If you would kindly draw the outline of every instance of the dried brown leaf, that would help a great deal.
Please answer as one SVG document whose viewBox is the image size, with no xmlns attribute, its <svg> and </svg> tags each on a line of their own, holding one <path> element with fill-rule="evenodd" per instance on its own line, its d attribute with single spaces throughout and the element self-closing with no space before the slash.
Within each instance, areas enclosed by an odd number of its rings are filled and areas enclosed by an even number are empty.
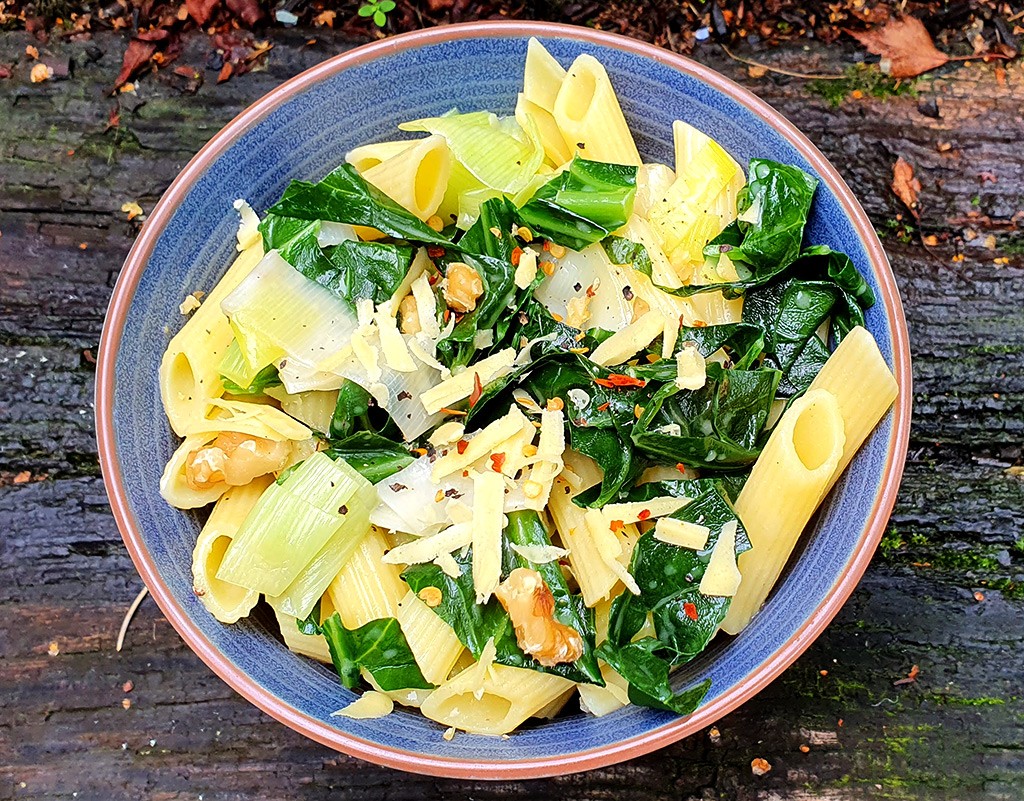
<svg viewBox="0 0 1024 801">
<path fill-rule="evenodd" d="M 203 25 L 209 20 L 220 0 L 186 0 L 186 8 L 188 13 L 198 25 Z"/>
<path fill-rule="evenodd" d="M 151 41 L 144 41 L 138 38 L 133 38 L 129 43 L 123 58 L 122 67 L 115 81 L 114 89 L 118 89 L 150 61 L 157 48 L 157 44 Z"/>
<path fill-rule="evenodd" d="M 230 11 L 244 22 L 247 26 L 251 27 L 257 23 L 263 16 L 263 12 L 256 0 L 225 0 L 227 6 Z"/>
<path fill-rule="evenodd" d="M 894 193 L 904 204 L 917 219 L 918 215 L 918 195 L 921 190 L 921 184 L 915 176 L 913 167 L 900 156 L 894 166 L 891 188 Z"/>
<path fill-rule="evenodd" d="M 949 60 L 948 56 L 937 49 L 922 22 L 914 16 L 889 19 L 883 26 L 860 32 L 847 31 L 870 52 L 882 57 L 881 68 L 894 78 L 911 78 L 946 64 Z"/>
<path fill-rule="evenodd" d="M 233 67 L 231 62 L 225 62 L 222 67 L 218 75 L 217 82 L 218 84 L 223 83 L 229 80 L 233 73 Z"/>
</svg>

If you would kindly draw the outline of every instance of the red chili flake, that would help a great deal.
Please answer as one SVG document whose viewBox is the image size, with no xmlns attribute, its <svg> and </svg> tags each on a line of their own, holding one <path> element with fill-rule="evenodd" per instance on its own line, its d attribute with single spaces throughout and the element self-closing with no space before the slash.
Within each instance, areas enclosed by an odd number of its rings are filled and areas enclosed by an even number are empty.
<svg viewBox="0 0 1024 801">
<path fill-rule="evenodd" d="M 462 471 L 462 476 L 465 477 L 469 477 L 469 473 L 468 469 Z"/>
<path fill-rule="evenodd" d="M 443 319 L 446 324 L 449 322 L 451 315 L 451 310 L 447 308 L 446 308 L 444 312 Z"/>
<path fill-rule="evenodd" d="M 597 295 L 593 285 L 587 286 L 586 295 L 588 298 L 592 298 Z"/>
<path fill-rule="evenodd" d="M 686 602 L 683 606 L 683 610 L 685 614 L 689 619 L 693 621 L 697 621 L 698 617 L 697 607 L 692 602 Z"/>
<path fill-rule="evenodd" d="M 506 454 L 502 452 L 489 455 L 492 463 L 492 469 L 499 474 L 501 472 L 506 459 Z"/>
<path fill-rule="evenodd" d="M 428 284 L 433 287 L 438 281 L 440 279 L 440 275 L 436 273 L 433 273 L 428 276 Z"/>
<path fill-rule="evenodd" d="M 545 251 L 550 251 L 551 246 L 551 242 L 547 240 L 546 239 L 543 243 L 542 248 Z"/>
<path fill-rule="evenodd" d="M 601 378 L 597 378 L 593 381 L 600 386 L 608 388 L 641 388 L 646 386 L 645 380 L 622 374 L 610 373 L 607 379 Z"/>
<path fill-rule="evenodd" d="M 445 250 L 443 247 L 431 245 L 427 245 L 427 251 L 429 258 L 439 258 L 445 255 Z"/>
<path fill-rule="evenodd" d="M 621 520 L 611 520 L 609 528 L 614 533 L 618 533 L 624 529 L 624 522 Z"/>
<path fill-rule="evenodd" d="M 420 456 L 425 455 L 428 453 L 428 452 L 426 448 L 415 448 L 414 447 L 413 452 Z"/>
<path fill-rule="evenodd" d="M 482 396 L 483 389 L 479 373 L 474 373 L 474 385 L 468 401 L 470 408 L 473 408 Z"/>
<path fill-rule="evenodd" d="M 708 324 L 705 322 L 700 320 L 696 320 L 692 322 L 692 327 L 697 328 L 702 328 L 707 327 Z"/>
<path fill-rule="evenodd" d="M 639 521 L 645 521 L 651 517 L 651 513 L 649 509 L 644 509 L 639 512 L 638 517 Z"/>
<path fill-rule="evenodd" d="M 523 249 L 517 246 L 513 250 L 511 254 L 511 262 L 513 266 L 519 266 L 520 261 L 523 254 Z"/>
<path fill-rule="evenodd" d="M 610 406 L 610 402 L 606 402 L 597 407 L 597 410 L 602 412 L 607 410 Z"/>
<path fill-rule="evenodd" d="M 460 439 L 456 444 L 456 450 L 459 455 L 463 454 L 468 446 L 468 441 L 464 439 Z"/>
</svg>

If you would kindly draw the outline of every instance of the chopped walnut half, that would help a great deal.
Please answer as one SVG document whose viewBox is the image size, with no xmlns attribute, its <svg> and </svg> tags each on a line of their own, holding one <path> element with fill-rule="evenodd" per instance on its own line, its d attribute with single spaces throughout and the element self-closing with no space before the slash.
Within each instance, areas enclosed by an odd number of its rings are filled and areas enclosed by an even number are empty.
<svg viewBox="0 0 1024 801">
<path fill-rule="evenodd" d="M 255 478 L 282 469 L 289 458 L 289 447 L 286 443 L 234 432 L 223 432 L 211 443 L 192 452 L 186 460 L 185 469 L 186 482 L 191 489 L 200 490 L 207 489 L 219 483 L 225 483 L 231 486 L 241 486 L 247 484 Z"/>
<path fill-rule="evenodd" d="M 399 307 L 400 331 L 404 334 L 415 334 L 421 332 L 421 327 L 419 318 L 417 301 L 413 295 L 409 294 L 400 302 Z"/>
<path fill-rule="evenodd" d="M 454 262 L 448 265 L 445 278 L 442 284 L 443 295 L 449 308 L 458 313 L 465 313 L 473 311 L 476 307 L 476 302 L 483 293 L 483 282 L 476 270 L 467 264 L 460 262 Z"/>
<path fill-rule="evenodd" d="M 534 657 L 542 665 L 548 667 L 577 660 L 583 653 L 583 637 L 574 629 L 554 619 L 554 599 L 551 591 L 538 572 L 527 568 L 516 568 L 496 589 L 495 594 L 507 612 L 514 626 L 518 643 L 525 653 Z"/>
</svg>

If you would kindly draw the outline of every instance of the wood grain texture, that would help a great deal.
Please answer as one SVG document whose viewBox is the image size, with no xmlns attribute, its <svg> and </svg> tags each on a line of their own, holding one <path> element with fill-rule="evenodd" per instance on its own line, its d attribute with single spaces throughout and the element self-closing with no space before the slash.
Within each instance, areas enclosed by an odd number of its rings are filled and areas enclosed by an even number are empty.
<svg viewBox="0 0 1024 801">
<path fill-rule="evenodd" d="M 941 118 L 923 116 L 914 97 L 850 101 L 835 110 L 807 91 L 805 82 L 776 76 L 750 79 L 745 68 L 709 50 L 697 56 L 755 91 L 800 125 L 837 165 L 881 231 L 889 231 L 900 208 L 887 187 L 897 155 L 913 164 L 922 183 L 921 222 L 924 233 L 955 237 L 977 230 L 955 263 L 956 238 L 925 250 L 918 237 L 884 239 L 906 304 L 914 352 L 915 415 L 910 462 L 883 551 L 837 620 L 798 662 L 763 693 L 708 732 L 626 764 L 582 775 L 524 783 L 451 782 L 401 774 L 344 757 L 304 740 L 241 700 L 189 652 L 149 600 L 142 604 L 120 655 L 113 648 L 122 613 L 141 586 L 108 511 L 93 442 L 92 365 L 108 294 L 136 231 L 119 207 L 136 199 L 147 211 L 194 152 L 239 110 L 285 79 L 347 46 L 341 39 L 295 31 L 278 33 L 266 69 L 217 85 L 213 72 L 195 95 L 183 94 L 176 79 L 161 74 L 142 81 L 138 96 L 120 95 L 121 129 L 104 131 L 115 100 L 105 95 L 124 48 L 120 37 L 51 45 L 50 51 L 75 63 L 71 80 L 31 86 L 20 71 L 0 86 L 0 736 L 0 799 L 481 799 L 706 799 L 843 801 L 868 798 L 1017 799 L 1024 797 L 1024 614 L 1024 481 L 1004 473 L 1024 445 L 1024 272 L 1019 254 L 998 265 L 994 257 L 1021 252 L 1014 216 L 1022 207 L 1024 71 L 1012 64 L 1002 85 L 983 64 L 964 67 L 917 85 L 923 98 L 938 98 Z M 848 52 L 777 50 L 772 62 L 815 72 L 839 71 Z M 0 33 L 0 63 L 17 62 L 29 40 L 22 34 Z M 205 64 L 207 43 L 199 37 L 188 41 L 179 64 Z M 755 756 L 769 760 L 772 772 L 756 779 L 749 768 Z M 912 684 L 893 686 L 917 663 L 921 673 Z"/>
</svg>

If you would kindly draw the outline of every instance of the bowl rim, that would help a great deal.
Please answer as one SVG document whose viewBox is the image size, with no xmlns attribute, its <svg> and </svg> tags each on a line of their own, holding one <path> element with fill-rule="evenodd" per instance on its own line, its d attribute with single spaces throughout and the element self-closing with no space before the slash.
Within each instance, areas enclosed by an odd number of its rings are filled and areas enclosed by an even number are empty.
<svg viewBox="0 0 1024 801">
<path fill-rule="evenodd" d="M 394 36 L 341 53 L 291 78 L 248 107 L 219 132 L 191 159 L 155 206 L 126 259 L 113 291 L 100 339 L 96 380 L 96 419 L 99 460 L 113 515 L 135 566 L 165 616 L 189 647 L 225 682 L 255 706 L 306 737 L 344 753 L 388 767 L 446 778 L 509 780 L 548 777 L 608 766 L 662 748 L 711 724 L 757 694 L 794 662 L 827 626 L 860 581 L 883 534 L 896 499 L 909 442 L 912 384 L 908 331 L 897 284 L 873 225 L 841 176 L 809 139 L 781 114 L 751 92 L 708 67 L 657 46 L 620 35 L 577 26 L 543 22 L 484 21 L 437 27 Z M 230 662 L 188 619 L 159 573 L 133 516 L 118 462 L 113 419 L 116 360 L 127 316 L 138 284 L 157 241 L 192 185 L 240 136 L 289 99 L 331 75 L 382 56 L 436 44 L 474 38 L 499 38 L 510 35 L 570 38 L 648 58 L 695 78 L 742 105 L 794 145 L 834 192 L 860 238 L 879 283 L 881 300 L 893 335 L 894 372 L 899 388 L 885 466 L 866 526 L 857 543 L 853 558 L 820 605 L 788 640 L 762 664 L 761 669 L 696 712 L 612 745 L 549 757 L 504 761 L 435 757 L 391 747 L 351 735 L 303 713 L 272 695 Z"/>
</svg>

